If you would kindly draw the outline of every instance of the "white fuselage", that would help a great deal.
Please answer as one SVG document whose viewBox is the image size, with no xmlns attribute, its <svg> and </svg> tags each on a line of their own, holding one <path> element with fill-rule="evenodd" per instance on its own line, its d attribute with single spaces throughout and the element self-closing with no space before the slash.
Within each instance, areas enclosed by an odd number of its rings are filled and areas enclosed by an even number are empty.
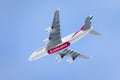
<svg viewBox="0 0 120 80">
<path fill-rule="evenodd" d="M 90 32 L 93 28 L 92 26 L 90 29 L 84 31 L 82 30 L 75 32 L 67 36 L 62 38 L 62 43 L 61 43 L 56 46 L 54 47 L 56 47 L 67 42 L 71 43 L 70 44 L 70 45 L 77 41 Z M 43 47 L 39 49 L 32 53 L 32 54 L 29 58 L 30 62 L 31 61 L 35 60 L 46 55 L 49 55 L 48 50 L 47 52 L 46 47 Z M 64 48 L 62 48 L 62 50 L 68 47 L 68 46 Z"/>
</svg>

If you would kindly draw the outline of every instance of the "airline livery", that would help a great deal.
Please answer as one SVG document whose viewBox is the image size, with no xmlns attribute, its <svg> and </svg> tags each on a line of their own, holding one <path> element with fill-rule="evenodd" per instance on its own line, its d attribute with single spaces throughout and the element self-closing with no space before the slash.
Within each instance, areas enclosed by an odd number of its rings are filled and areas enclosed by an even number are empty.
<svg viewBox="0 0 120 80">
<path fill-rule="evenodd" d="M 46 44 L 46 46 L 38 49 L 34 52 L 32 54 L 29 58 L 29 61 L 33 61 L 38 59 L 44 56 L 53 54 L 57 54 L 60 56 L 56 58 L 56 62 L 57 60 L 58 62 L 62 60 L 65 56 L 70 56 L 70 57 L 67 61 L 67 63 L 72 63 L 76 58 L 91 59 L 91 57 L 86 56 L 79 53 L 68 48 L 69 46 L 80 39 L 84 36 L 88 34 L 98 35 L 96 36 L 100 35 L 99 33 L 92 29 L 94 28 L 91 25 L 91 21 L 93 17 L 94 16 L 88 16 L 86 19 L 84 24 L 81 28 L 81 29 L 65 37 L 61 38 L 60 27 L 59 14 L 59 10 L 56 10 L 54 16 L 52 26 L 45 29 L 46 31 L 50 33 L 49 38 L 50 39 L 46 39 L 42 41 Z"/>
</svg>

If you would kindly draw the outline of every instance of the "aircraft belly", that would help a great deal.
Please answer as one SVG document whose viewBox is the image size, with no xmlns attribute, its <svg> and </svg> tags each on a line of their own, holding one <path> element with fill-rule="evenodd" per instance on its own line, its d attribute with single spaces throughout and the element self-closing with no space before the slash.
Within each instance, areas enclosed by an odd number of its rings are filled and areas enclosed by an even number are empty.
<svg viewBox="0 0 120 80">
<path fill-rule="evenodd" d="M 47 51 L 48 54 L 52 54 L 60 51 L 68 47 L 69 45 L 70 47 L 70 42 L 65 42 L 63 43 L 58 45 L 53 48 L 52 48 Z"/>
<path fill-rule="evenodd" d="M 87 34 L 89 33 L 87 32 L 81 32 L 83 31 L 80 32 L 75 36 L 71 38 L 70 43 L 72 44 L 77 41 L 83 37 Z"/>
<path fill-rule="evenodd" d="M 46 49 L 47 48 L 43 48 L 41 49 L 36 50 L 38 51 L 33 52 L 33 53 L 29 58 L 30 61 L 32 61 L 40 58 L 44 56 L 48 55 Z"/>
</svg>

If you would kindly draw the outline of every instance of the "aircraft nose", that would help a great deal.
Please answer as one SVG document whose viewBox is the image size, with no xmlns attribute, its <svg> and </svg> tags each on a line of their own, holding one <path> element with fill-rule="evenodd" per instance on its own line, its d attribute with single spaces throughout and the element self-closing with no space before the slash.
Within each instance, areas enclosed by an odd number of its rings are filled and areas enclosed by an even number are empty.
<svg viewBox="0 0 120 80">
<path fill-rule="evenodd" d="M 28 59 L 29 61 L 33 61 L 33 59 L 31 55 Z"/>
<path fill-rule="evenodd" d="M 30 61 L 34 61 L 34 54 L 37 52 L 33 52 L 32 55 L 27 59 Z"/>
</svg>

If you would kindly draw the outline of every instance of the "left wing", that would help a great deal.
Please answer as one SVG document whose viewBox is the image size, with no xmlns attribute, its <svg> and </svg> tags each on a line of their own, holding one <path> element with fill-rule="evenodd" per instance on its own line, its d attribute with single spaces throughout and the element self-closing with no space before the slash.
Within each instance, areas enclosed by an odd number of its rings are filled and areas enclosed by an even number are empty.
<svg viewBox="0 0 120 80">
<path fill-rule="evenodd" d="M 88 56 L 86 56 L 84 55 L 70 49 L 66 50 L 70 52 L 67 52 L 67 55 L 71 57 L 73 60 L 77 58 L 90 59 L 92 58 Z"/>
<path fill-rule="evenodd" d="M 67 60 L 68 63 L 72 63 L 76 58 L 87 59 L 91 59 L 93 57 L 86 56 L 77 52 L 70 49 L 66 49 L 64 50 L 59 53 L 58 53 L 60 57 L 59 57 L 55 60 L 57 61 L 61 60 L 64 56 L 70 56 L 71 58 Z"/>
<path fill-rule="evenodd" d="M 59 10 L 56 10 L 54 16 L 53 22 L 51 27 L 52 31 L 50 32 L 49 39 L 49 43 L 47 45 L 47 50 L 50 49 L 59 44 L 62 42 L 61 40 L 60 27 L 59 14 Z"/>
</svg>

